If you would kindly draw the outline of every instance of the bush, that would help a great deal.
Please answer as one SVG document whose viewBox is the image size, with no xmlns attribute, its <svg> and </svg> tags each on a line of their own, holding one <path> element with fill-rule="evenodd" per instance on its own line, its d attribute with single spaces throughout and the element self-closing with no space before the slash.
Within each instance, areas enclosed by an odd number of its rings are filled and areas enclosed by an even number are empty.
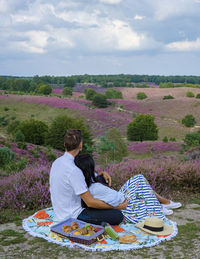
<svg viewBox="0 0 200 259">
<path fill-rule="evenodd" d="M 68 87 L 64 87 L 66 88 L 63 88 L 62 94 L 64 95 L 62 96 L 72 96 L 73 90 L 72 92 L 72 88 Z"/>
<path fill-rule="evenodd" d="M 20 123 L 20 121 L 18 120 L 16 120 L 12 122 L 8 125 L 7 129 L 7 133 L 9 134 L 12 134 Z"/>
<path fill-rule="evenodd" d="M 138 100 L 142 100 L 147 98 L 147 95 L 143 92 L 138 92 L 137 94 L 137 98 Z"/>
<path fill-rule="evenodd" d="M 168 138 L 169 137 L 165 136 L 162 141 L 166 143 L 168 142 Z"/>
<path fill-rule="evenodd" d="M 25 141 L 25 137 L 21 130 L 17 130 L 14 134 L 13 136 L 15 141 L 18 142 L 24 142 Z"/>
<path fill-rule="evenodd" d="M 42 84 L 42 86 L 41 84 L 37 91 L 39 94 L 49 95 L 52 91 L 52 89 L 50 85 L 46 84 Z"/>
<path fill-rule="evenodd" d="M 41 145 L 45 143 L 45 139 L 46 135 L 48 132 L 48 127 L 44 122 L 37 120 L 32 119 L 21 122 L 17 127 L 16 130 L 21 130 L 21 131 L 25 137 L 25 141 L 31 143 L 39 145 Z"/>
<path fill-rule="evenodd" d="M 168 96 L 164 96 L 163 99 L 164 100 L 169 99 L 173 99 L 175 98 L 171 95 L 166 95 Z"/>
<path fill-rule="evenodd" d="M 0 126 L 7 126 L 9 122 L 7 118 L 6 117 L 8 116 L 1 116 L 0 114 Z"/>
<path fill-rule="evenodd" d="M 51 162 L 52 161 L 56 160 L 57 157 L 56 154 L 52 153 L 53 152 L 48 152 L 47 154 L 46 152 L 46 157 L 47 161 Z"/>
<path fill-rule="evenodd" d="M 171 138 L 170 136 L 169 141 L 174 142 L 176 142 L 176 138 L 172 137 Z"/>
<path fill-rule="evenodd" d="M 195 96 L 193 92 L 189 91 L 186 93 L 186 96 L 191 98 Z"/>
<path fill-rule="evenodd" d="M 87 101 L 88 100 L 91 100 L 92 101 L 97 93 L 95 90 L 88 88 L 86 88 L 84 92 L 86 96 Z"/>
<path fill-rule="evenodd" d="M 8 107 L 4 107 L 4 111 L 8 111 L 10 109 Z"/>
<path fill-rule="evenodd" d="M 174 88 L 174 84 L 172 82 L 168 82 L 166 83 L 161 83 L 159 84 L 159 88 Z"/>
<path fill-rule="evenodd" d="M 117 128 L 112 128 L 106 133 L 106 137 L 100 137 L 100 142 L 98 146 L 97 147 L 98 151 L 97 151 L 100 155 L 100 160 L 102 164 L 106 164 L 109 162 L 118 161 L 122 161 L 123 157 L 126 157 L 128 154 L 128 149 L 126 144 L 120 132 Z"/>
<path fill-rule="evenodd" d="M 113 89 L 109 89 L 107 90 L 106 90 L 105 94 L 106 98 L 111 99 L 123 99 L 123 97 L 121 91 Z"/>
<path fill-rule="evenodd" d="M 143 115 L 145 114 L 141 114 L 137 116 L 135 120 L 128 124 L 127 129 L 127 136 L 128 140 L 133 141 L 155 140 L 159 139 L 158 138 L 158 130 L 157 126 L 154 122 L 155 117 L 149 114 Z"/>
<path fill-rule="evenodd" d="M 21 158 L 20 160 L 16 161 L 11 161 L 7 164 L 5 166 L 4 171 L 4 173 L 5 171 L 4 176 L 8 176 L 9 174 L 19 172 L 25 169 L 27 165 L 27 159 L 25 158 Z"/>
<path fill-rule="evenodd" d="M 187 127 L 193 127 L 196 123 L 194 116 L 191 114 L 187 114 L 182 120 L 182 124 L 183 124 Z"/>
<path fill-rule="evenodd" d="M 193 132 L 195 133 L 190 133 L 186 134 L 184 139 L 183 140 L 185 144 L 189 147 L 195 146 L 200 147 L 200 133 L 198 132 Z"/>
<path fill-rule="evenodd" d="M 197 99 L 200 99 L 200 94 L 199 92 L 196 96 Z"/>
<path fill-rule="evenodd" d="M 82 119 L 77 119 L 70 117 L 66 115 L 58 115 L 52 122 L 49 128 L 49 132 L 46 139 L 46 144 L 56 149 L 65 151 L 64 150 L 64 137 L 66 133 L 67 129 L 78 129 L 82 131 L 83 141 L 83 152 L 87 151 L 87 144 L 90 148 L 93 144 L 92 140 L 92 136 L 89 129 L 84 123 Z"/>
<path fill-rule="evenodd" d="M 110 104 L 111 103 L 107 101 L 106 96 L 105 96 L 101 94 L 96 94 L 93 99 L 92 102 L 92 104 L 96 107 L 101 108 L 105 108 L 109 106 Z"/>
<path fill-rule="evenodd" d="M 11 161 L 14 160 L 14 152 L 12 152 L 9 148 L 5 147 L 0 147 L 0 167 L 2 167 L 2 168 Z"/>
</svg>

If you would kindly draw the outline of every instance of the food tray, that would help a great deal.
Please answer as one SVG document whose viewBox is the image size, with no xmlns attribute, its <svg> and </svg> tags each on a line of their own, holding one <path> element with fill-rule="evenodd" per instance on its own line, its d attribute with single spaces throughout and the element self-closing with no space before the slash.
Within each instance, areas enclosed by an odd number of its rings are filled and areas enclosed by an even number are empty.
<svg viewBox="0 0 200 259">
<path fill-rule="evenodd" d="M 72 234 L 77 230 L 73 230 L 69 233 L 64 232 L 63 233 L 62 228 L 64 225 L 68 225 L 70 226 L 72 222 L 76 222 L 79 224 L 79 228 L 85 227 L 84 226 L 89 223 L 87 223 L 83 221 L 77 219 L 71 218 L 68 219 L 63 221 L 53 226 L 52 226 L 50 230 L 55 233 L 66 238 L 66 237 L 70 239 L 71 241 L 87 245 L 89 245 L 97 241 L 99 240 L 97 239 L 102 239 L 103 237 L 104 231 L 105 233 L 104 227 L 100 226 L 101 225 L 90 224 L 91 226 L 99 228 L 99 230 L 94 234 L 90 236 L 80 235 L 76 235 Z"/>
</svg>

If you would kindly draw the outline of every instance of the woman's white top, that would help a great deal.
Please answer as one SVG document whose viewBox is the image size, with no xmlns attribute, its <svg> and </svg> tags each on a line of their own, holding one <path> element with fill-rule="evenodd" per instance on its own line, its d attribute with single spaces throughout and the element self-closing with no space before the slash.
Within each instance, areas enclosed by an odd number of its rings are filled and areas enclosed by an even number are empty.
<svg viewBox="0 0 200 259">
<path fill-rule="evenodd" d="M 90 187 L 89 186 L 89 190 L 93 197 L 102 201 L 103 201 L 108 204 L 114 207 L 117 206 L 125 200 L 124 196 L 122 193 L 122 192 L 114 190 L 100 183 L 92 183 Z"/>
</svg>

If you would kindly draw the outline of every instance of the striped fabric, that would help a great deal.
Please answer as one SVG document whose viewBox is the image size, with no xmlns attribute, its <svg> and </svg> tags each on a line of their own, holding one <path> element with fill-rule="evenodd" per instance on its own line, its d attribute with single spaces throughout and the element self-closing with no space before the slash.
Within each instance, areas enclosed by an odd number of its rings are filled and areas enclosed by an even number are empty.
<svg viewBox="0 0 200 259">
<path fill-rule="evenodd" d="M 124 216 L 124 220 L 125 222 L 134 223 L 134 224 L 145 219 L 147 217 L 151 216 L 155 216 L 163 219 L 165 217 L 163 213 L 162 208 L 154 193 L 154 192 L 148 182 L 143 175 L 139 174 L 131 178 L 124 184 L 120 190 L 128 201 L 128 205 L 126 209 L 122 210 L 122 212 Z"/>
</svg>

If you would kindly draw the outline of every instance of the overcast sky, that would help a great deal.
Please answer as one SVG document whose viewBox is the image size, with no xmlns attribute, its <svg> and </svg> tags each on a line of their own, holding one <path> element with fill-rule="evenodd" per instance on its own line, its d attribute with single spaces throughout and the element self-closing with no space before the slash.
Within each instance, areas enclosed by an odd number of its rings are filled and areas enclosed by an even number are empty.
<svg viewBox="0 0 200 259">
<path fill-rule="evenodd" d="M 22 76 L 43 75 L 101 74 L 117 74 L 122 73 L 127 74 L 200 75 L 200 0 L 47 0 L 0 0 L 0 75 L 15 75 Z"/>
</svg>

